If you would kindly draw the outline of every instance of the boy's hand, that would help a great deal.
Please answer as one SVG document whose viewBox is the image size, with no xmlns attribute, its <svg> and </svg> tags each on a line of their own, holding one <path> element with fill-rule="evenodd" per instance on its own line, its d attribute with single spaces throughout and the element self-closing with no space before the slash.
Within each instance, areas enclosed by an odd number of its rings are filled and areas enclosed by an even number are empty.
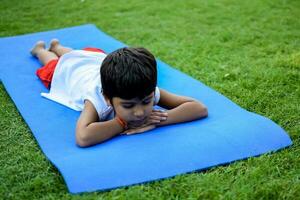
<svg viewBox="0 0 300 200">
<path fill-rule="evenodd" d="M 145 132 L 153 129 L 157 126 L 153 125 L 150 125 L 146 126 L 142 126 L 138 128 L 128 129 L 123 133 L 121 134 L 125 135 L 129 135 Z"/>
<path fill-rule="evenodd" d="M 140 133 L 154 129 L 160 122 L 167 120 L 168 114 L 167 112 L 160 110 L 152 110 L 152 112 L 145 122 L 141 125 L 137 126 L 133 124 L 128 123 L 128 128 L 123 134 L 129 135 L 133 134 Z"/>
</svg>

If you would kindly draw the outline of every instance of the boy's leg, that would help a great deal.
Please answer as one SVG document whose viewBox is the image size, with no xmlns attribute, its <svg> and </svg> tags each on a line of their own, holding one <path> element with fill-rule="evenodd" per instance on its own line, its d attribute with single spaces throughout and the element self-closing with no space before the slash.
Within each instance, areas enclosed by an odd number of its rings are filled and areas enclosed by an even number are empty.
<svg viewBox="0 0 300 200">
<path fill-rule="evenodd" d="M 66 47 L 65 47 L 60 44 L 58 39 L 53 39 L 52 41 L 51 39 L 49 51 L 51 51 L 55 53 L 56 55 L 60 57 L 60 56 L 64 55 L 64 54 L 69 52 L 73 50 L 72 48 Z"/>
<path fill-rule="evenodd" d="M 50 61 L 54 59 L 56 59 L 59 57 L 56 54 L 45 49 L 45 42 L 41 41 L 38 41 L 35 45 L 31 51 L 31 53 L 32 55 L 37 57 L 42 64 L 45 65 Z"/>
</svg>

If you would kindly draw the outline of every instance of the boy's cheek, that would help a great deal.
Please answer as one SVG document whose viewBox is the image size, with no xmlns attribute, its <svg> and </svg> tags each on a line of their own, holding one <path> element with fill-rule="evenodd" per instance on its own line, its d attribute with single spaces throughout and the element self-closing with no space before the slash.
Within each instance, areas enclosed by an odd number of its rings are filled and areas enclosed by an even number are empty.
<svg viewBox="0 0 300 200">
<path fill-rule="evenodd" d="M 128 121 L 132 120 L 130 118 L 129 112 L 128 111 L 120 110 L 116 110 L 116 115 L 120 117 L 124 120 L 128 122 Z"/>
<path fill-rule="evenodd" d="M 150 106 L 147 110 L 148 115 L 150 115 L 154 109 L 154 106 Z"/>
</svg>

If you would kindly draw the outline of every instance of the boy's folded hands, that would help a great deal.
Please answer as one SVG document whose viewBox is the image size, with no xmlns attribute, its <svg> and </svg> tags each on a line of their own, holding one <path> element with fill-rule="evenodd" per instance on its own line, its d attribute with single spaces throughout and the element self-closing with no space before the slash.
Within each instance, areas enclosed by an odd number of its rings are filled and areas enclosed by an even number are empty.
<svg viewBox="0 0 300 200">
<path fill-rule="evenodd" d="M 127 135 L 130 135 L 145 132 L 154 129 L 159 124 L 163 121 L 166 121 L 168 117 L 168 113 L 166 111 L 160 110 L 152 110 L 152 111 L 148 118 L 146 118 L 145 122 L 140 125 L 137 125 L 129 122 L 127 125 L 128 127 L 128 129 L 121 134 Z"/>
</svg>

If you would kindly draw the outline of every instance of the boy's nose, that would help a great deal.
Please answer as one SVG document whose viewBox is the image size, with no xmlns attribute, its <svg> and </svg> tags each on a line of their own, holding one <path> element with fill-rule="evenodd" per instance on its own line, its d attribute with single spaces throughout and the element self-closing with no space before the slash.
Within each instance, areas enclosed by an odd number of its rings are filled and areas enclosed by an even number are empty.
<svg viewBox="0 0 300 200">
<path fill-rule="evenodd" d="M 142 109 L 136 109 L 134 112 L 134 116 L 137 118 L 143 118 L 144 116 L 144 110 Z"/>
</svg>

